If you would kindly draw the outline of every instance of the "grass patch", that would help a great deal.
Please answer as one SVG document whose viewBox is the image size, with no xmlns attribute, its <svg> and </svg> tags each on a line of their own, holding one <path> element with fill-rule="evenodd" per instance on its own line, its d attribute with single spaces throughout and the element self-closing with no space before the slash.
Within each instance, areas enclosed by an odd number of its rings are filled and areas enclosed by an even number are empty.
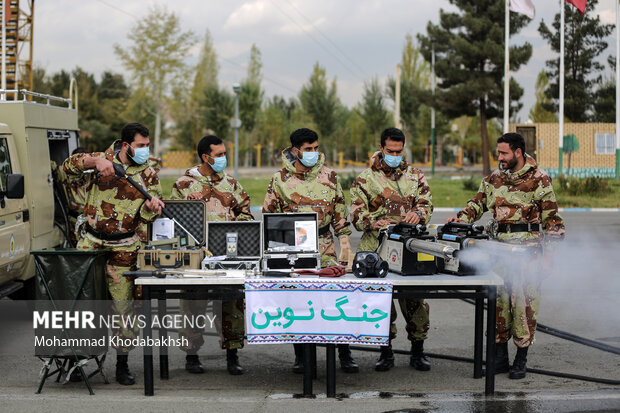
<svg viewBox="0 0 620 413">
<path fill-rule="evenodd" d="M 603 194 L 595 195 L 570 195 L 554 184 L 559 206 L 563 208 L 571 207 L 592 208 L 620 208 L 620 180 L 609 179 L 609 191 Z M 470 198 L 474 196 L 477 190 L 464 190 L 463 180 L 455 180 L 439 178 L 428 179 L 433 197 L 433 203 L 435 207 L 463 207 Z M 251 205 L 257 207 L 262 206 L 270 178 L 241 178 L 240 182 L 251 198 Z M 175 178 L 161 178 L 161 183 L 165 199 L 169 197 Z M 482 176 L 471 178 L 478 188 Z M 349 191 L 345 190 L 346 205 L 350 205 L 350 196 Z"/>
</svg>

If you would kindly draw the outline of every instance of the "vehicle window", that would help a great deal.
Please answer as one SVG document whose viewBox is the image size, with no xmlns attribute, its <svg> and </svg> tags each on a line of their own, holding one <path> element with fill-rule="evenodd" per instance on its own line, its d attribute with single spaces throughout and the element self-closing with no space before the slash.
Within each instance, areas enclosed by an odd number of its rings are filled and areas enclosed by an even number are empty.
<svg viewBox="0 0 620 413">
<path fill-rule="evenodd" d="M 0 138 L 0 186 L 2 190 L 6 190 L 6 183 L 7 175 L 12 173 L 9 151 L 8 146 L 8 142 L 6 138 Z"/>
</svg>

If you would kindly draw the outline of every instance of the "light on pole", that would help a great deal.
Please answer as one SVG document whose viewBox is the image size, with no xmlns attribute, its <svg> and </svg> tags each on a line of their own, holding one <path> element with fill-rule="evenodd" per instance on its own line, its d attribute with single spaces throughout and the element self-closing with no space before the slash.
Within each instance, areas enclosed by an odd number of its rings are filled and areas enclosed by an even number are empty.
<svg viewBox="0 0 620 413">
<path fill-rule="evenodd" d="M 435 171 L 435 152 L 436 140 L 435 117 L 435 110 L 433 105 L 431 108 L 431 164 L 431 175 L 435 176 L 434 175 Z M 431 84 L 433 99 L 435 95 L 435 55 L 434 40 L 432 44 L 431 67 Z"/>
<path fill-rule="evenodd" d="M 239 133 L 239 129 L 241 126 L 241 121 L 239 118 L 239 94 L 241 90 L 241 85 L 238 83 L 233 83 L 232 87 L 235 94 L 235 111 L 234 118 L 231 122 L 231 125 L 235 132 L 234 135 L 234 176 L 235 180 L 238 180 L 238 159 Z"/>
</svg>

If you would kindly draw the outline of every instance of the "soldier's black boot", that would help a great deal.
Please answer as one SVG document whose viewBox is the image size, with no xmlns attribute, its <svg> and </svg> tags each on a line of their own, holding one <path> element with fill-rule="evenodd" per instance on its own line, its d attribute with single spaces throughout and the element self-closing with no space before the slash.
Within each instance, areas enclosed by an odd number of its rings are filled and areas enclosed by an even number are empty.
<svg viewBox="0 0 620 413">
<path fill-rule="evenodd" d="M 201 363 L 198 355 L 196 354 L 187 354 L 186 357 L 186 363 L 185 368 L 189 373 L 196 374 L 202 374 L 206 371 L 204 367 Z"/>
<path fill-rule="evenodd" d="M 226 353 L 227 363 L 227 369 L 230 375 L 241 375 L 246 371 L 239 365 L 237 353 L 237 349 L 227 349 Z"/>
<path fill-rule="evenodd" d="M 345 344 L 341 344 L 337 346 L 341 369 L 346 373 L 359 373 L 359 367 L 352 357 L 349 345 Z"/>
<path fill-rule="evenodd" d="M 117 355 L 116 372 L 116 380 L 119 384 L 124 385 L 135 385 L 135 379 L 129 370 L 128 365 L 128 355 L 125 354 L 121 355 Z"/>
<path fill-rule="evenodd" d="M 509 371 L 509 379 L 521 379 L 525 378 L 526 374 L 526 367 L 528 347 L 523 348 L 518 348 L 513 364 Z"/>
<path fill-rule="evenodd" d="M 295 358 L 295 360 L 294 365 L 292 369 L 294 373 L 301 374 L 305 373 L 304 372 L 304 351 L 303 344 L 294 344 Z"/>
<path fill-rule="evenodd" d="M 381 352 L 379 360 L 376 362 L 375 369 L 377 371 L 387 371 L 394 367 L 394 355 L 392 349 L 391 344 L 389 345 L 380 347 Z"/>
<path fill-rule="evenodd" d="M 412 342 L 411 351 L 410 366 L 414 367 L 416 370 L 423 371 L 430 371 L 431 365 L 427 358 L 424 356 L 423 349 L 424 340 L 417 340 Z"/>
<path fill-rule="evenodd" d="M 496 374 L 503 373 L 507 373 L 509 370 L 510 364 L 509 366 L 508 343 L 506 342 L 504 343 L 495 343 L 495 360 L 494 367 L 495 365 L 494 373 Z"/>
<path fill-rule="evenodd" d="M 70 382 L 78 382 L 82 381 L 82 376 L 79 369 L 75 368 L 72 372 L 69 379 Z M 69 363 L 68 370 L 71 370 L 76 363 L 72 360 Z"/>
</svg>

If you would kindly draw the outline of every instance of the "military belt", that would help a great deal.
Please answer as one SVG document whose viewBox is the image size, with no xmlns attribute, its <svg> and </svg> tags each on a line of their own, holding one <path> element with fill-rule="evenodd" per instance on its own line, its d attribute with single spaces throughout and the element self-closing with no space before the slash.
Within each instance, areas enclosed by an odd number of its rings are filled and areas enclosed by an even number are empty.
<svg viewBox="0 0 620 413">
<path fill-rule="evenodd" d="M 536 223 L 522 223 L 516 224 L 502 223 L 497 226 L 497 232 L 502 233 L 526 232 L 531 232 L 540 231 L 540 224 Z"/>
<path fill-rule="evenodd" d="M 329 224 L 325 226 L 319 228 L 318 232 L 319 236 L 322 236 L 330 232 L 330 228 Z"/>
<path fill-rule="evenodd" d="M 102 240 L 111 241 L 117 241 L 132 237 L 136 234 L 134 231 L 123 233 L 116 233 L 114 234 L 97 231 L 90 226 L 91 225 L 86 224 L 85 227 L 86 231 L 92 235 Z"/>
</svg>

